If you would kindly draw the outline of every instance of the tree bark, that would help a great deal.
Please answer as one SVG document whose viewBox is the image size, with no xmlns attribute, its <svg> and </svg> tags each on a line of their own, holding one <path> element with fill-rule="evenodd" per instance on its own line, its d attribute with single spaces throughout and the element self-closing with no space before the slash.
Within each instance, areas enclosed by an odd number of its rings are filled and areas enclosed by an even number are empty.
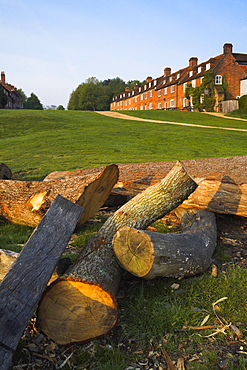
<svg viewBox="0 0 247 370">
<path fill-rule="evenodd" d="M 0 217 L 13 223 L 29 225 L 33 227 L 37 226 L 55 198 L 59 194 L 65 197 L 71 201 L 78 204 L 84 208 L 84 212 L 77 224 L 82 224 L 93 216 L 108 197 L 113 187 L 117 181 L 119 172 L 117 166 L 113 164 L 105 167 L 91 174 L 80 177 L 75 177 L 72 179 L 63 179 L 52 181 L 24 181 L 4 180 L 0 181 Z"/>
<path fill-rule="evenodd" d="M 206 211 L 193 210 L 191 209 L 182 216 L 181 223 L 183 232 L 176 234 L 164 234 L 146 230 L 144 231 L 139 230 L 125 226 L 117 231 L 113 239 L 113 249 L 119 262 L 122 267 L 134 275 L 140 277 L 147 279 L 152 279 L 159 276 L 166 277 L 181 277 L 198 274 L 204 271 L 210 266 L 212 255 L 216 246 L 217 232 L 215 217 L 213 213 Z"/>
<path fill-rule="evenodd" d="M 83 342 L 107 333 L 116 323 L 118 314 L 117 303 L 114 297 L 119 287 L 122 270 L 117 262 L 112 249 L 112 239 L 117 229 L 125 225 L 141 229 L 145 229 L 149 224 L 162 217 L 167 213 L 176 208 L 197 186 L 182 164 L 178 162 L 170 172 L 161 182 L 151 186 L 142 193 L 133 198 L 111 216 L 92 239 L 86 245 L 75 262 L 69 269 L 66 276 L 62 279 L 55 281 L 45 293 L 38 309 L 38 324 L 42 330 L 56 342 L 60 344 L 67 344 L 73 342 Z"/>
<path fill-rule="evenodd" d="M 83 209 L 81 207 L 58 195 L 38 226 L 33 233 L 20 254 L 18 258 L 3 280 L 0 285 L 0 369 L 8 369 L 11 365 L 13 355 L 24 330 L 28 323 L 49 280 L 53 271 L 73 232 Z"/>
<path fill-rule="evenodd" d="M 218 213 L 232 214 L 247 217 L 247 156 L 237 156 L 235 157 L 211 158 L 184 160 L 182 162 L 199 186 L 195 192 L 191 194 L 188 200 L 184 205 L 186 207 L 202 209 Z M 111 191 L 111 196 L 115 196 L 115 201 L 117 200 L 117 196 L 122 197 L 132 197 L 144 190 L 149 186 L 155 184 L 167 175 L 176 162 L 168 161 L 166 162 L 156 162 L 125 164 L 119 164 L 119 180 Z M 76 174 L 81 175 L 95 171 L 95 169 L 88 169 L 84 170 L 55 172 L 47 176 L 47 178 L 55 178 L 59 177 L 68 178 L 74 177 Z"/>
</svg>

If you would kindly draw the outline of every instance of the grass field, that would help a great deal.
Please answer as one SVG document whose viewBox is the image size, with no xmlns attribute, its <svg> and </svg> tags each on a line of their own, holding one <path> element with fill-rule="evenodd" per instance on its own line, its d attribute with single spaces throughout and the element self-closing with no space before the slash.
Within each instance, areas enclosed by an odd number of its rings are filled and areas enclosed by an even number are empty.
<svg viewBox="0 0 247 370">
<path fill-rule="evenodd" d="M 152 162 L 159 161 L 242 155 L 246 155 L 246 146 L 247 132 L 241 132 L 170 125 L 169 124 L 131 121 L 105 117 L 93 112 L 53 111 L 0 110 L 0 131 L 1 161 L 10 167 L 15 174 L 13 178 L 30 179 L 41 179 L 49 173 L 55 170 L 68 170 L 94 167 L 114 163 Z M 144 118 L 160 119 L 181 122 L 202 123 L 206 125 L 241 128 L 247 128 L 247 122 L 226 119 L 198 113 L 170 111 L 153 111 L 151 112 L 136 112 L 128 114 L 138 114 Z"/>
<path fill-rule="evenodd" d="M 14 359 L 16 370 L 28 368 L 37 369 L 128 370 L 168 369 L 162 360 L 161 347 L 165 348 L 174 362 L 180 357 L 184 358 L 187 370 L 226 370 L 247 370 L 247 349 L 246 334 L 247 312 L 246 304 L 247 298 L 246 282 L 247 278 L 247 269 L 233 265 L 226 270 L 221 269 L 222 264 L 230 260 L 230 256 L 217 246 L 214 259 L 220 273 L 215 279 L 209 270 L 200 276 L 180 280 L 159 278 L 151 281 L 146 281 L 126 275 L 119 299 L 119 321 L 115 329 L 105 337 L 83 345 L 72 346 L 66 349 L 57 348 L 44 340 L 38 346 L 44 349 L 34 366 L 34 360 L 30 358 L 29 349 L 36 345 L 36 337 L 22 339 Z M 28 111 L 0 110 L 0 136 L 1 154 L 0 161 L 10 167 L 16 179 L 39 180 L 52 171 L 94 167 L 114 163 L 150 162 L 183 159 L 246 155 L 247 132 L 230 131 L 215 129 L 169 125 L 165 123 L 154 123 L 108 118 L 92 112 L 54 111 Z M 148 119 L 237 128 L 247 128 L 247 122 L 221 118 L 199 113 L 168 111 L 127 112 Z M 0 248 L 20 251 L 32 232 L 32 228 L 0 222 Z M 105 219 L 98 216 L 94 222 L 87 223 L 77 230 L 72 244 L 73 248 L 82 248 L 85 242 L 101 226 Z M 230 327 L 231 322 L 240 329 L 242 337 L 238 339 Z M 192 328 L 200 326 L 203 322 L 213 328 L 201 331 Z M 217 332 L 217 328 L 222 328 L 219 318 L 228 328 L 221 332 Z M 217 304 L 217 312 L 213 308 L 213 303 L 224 297 L 228 297 Z M 173 227 L 165 231 L 177 232 Z M 238 349 L 232 350 L 233 343 Z M 243 232 L 247 232 L 245 225 Z"/>
</svg>

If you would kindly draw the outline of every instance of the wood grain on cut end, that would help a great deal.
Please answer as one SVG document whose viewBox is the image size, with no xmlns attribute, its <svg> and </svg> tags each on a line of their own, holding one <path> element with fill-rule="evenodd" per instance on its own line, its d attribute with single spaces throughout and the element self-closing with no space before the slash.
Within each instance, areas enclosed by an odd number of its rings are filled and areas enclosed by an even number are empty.
<svg viewBox="0 0 247 370">
<path fill-rule="evenodd" d="M 121 228 L 115 235 L 113 241 L 113 249 L 115 253 L 117 258 L 121 263 L 122 267 L 124 268 L 134 275 L 141 277 L 147 275 L 149 271 L 152 267 L 154 260 L 154 249 L 149 236 L 144 234 L 140 231 L 126 226 Z"/>
<path fill-rule="evenodd" d="M 63 278 L 57 281 L 49 288 L 41 301 L 38 310 L 38 326 L 43 332 L 60 345 L 64 345 L 76 342 L 84 342 L 90 339 L 98 337 L 105 334 L 115 326 L 117 319 L 117 304 L 115 298 L 108 292 L 99 285 L 83 281 Z"/>
</svg>

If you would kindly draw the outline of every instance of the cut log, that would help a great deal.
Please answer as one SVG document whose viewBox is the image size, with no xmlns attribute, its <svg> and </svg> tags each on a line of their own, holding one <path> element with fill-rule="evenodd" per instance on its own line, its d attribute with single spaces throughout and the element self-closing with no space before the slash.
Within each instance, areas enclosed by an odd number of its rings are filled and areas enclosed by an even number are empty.
<svg viewBox="0 0 247 370">
<path fill-rule="evenodd" d="M 112 239 L 117 229 L 126 225 L 143 229 L 156 220 L 177 207 L 197 186 L 182 164 L 178 162 L 166 177 L 159 183 L 155 184 L 133 198 L 113 214 L 105 223 L 94 237 L 88 241 L 77 259 L 67 272 L 68 276 L 54 282 L 47 290 L 43 296 L 37 314 L 37 323 L 41 330 L 59 344 L 66 344 L 86 341 L 107 333 L 116 324 L 118 313 L 115 297 L 119 286 L 122 270 L 117 262 L 112 249 Z"/>
<path fill-rule="evenodd" d="M 8 272 L 12 266 L 15 261 L 16 261 L 20 254 L 16 252 L 8 250 L 0 249 L 0 282 L 1 282 Z M 65 272 L 69 267 L 71 263 L 70 259 L 66 257 L 63 257 L 59 259 L 57 266 L 56 266 L 54 271 L 48 284 L 49 284 L 65 273 Z"/>
<path fill-rule="evenodd" d="M 0 285 L 0 369 L 7 369 L 11 366 L 12 356 L 25 329 L 51 276 L 52 273 L 74 230 L 83 209 L 78 205 L 71 202 L 61 196 L 57 196 L 50 208 L 38 226 L 33 233 L 20 254 L 18 258 L 3 280 Z"/>
<path fill-rule="evenodd" d="M 210 211 L 219 213 L 232 214 L 247 217 L 247 156 L 237 156 L 235 157 L 211 158 L 184 160 L 182 162 L 185 166 L 198 185 L 197 191 L 191 194 L 189 200 L 185 202 L 185 207 L 203 209 Z M 119 164 L 119 179 L 110 194 L 116 196 L 118 195 L 132 197 L 144 190 L 149 186 L 155 184 L 167 175 L 176 162 L 168 161 L 166 162 L 154 162 L 127 164 Z M 82 170 L 62 172 L 55 172 L 47 176 L 47 178 L 55 178 L 63 176 L 63 178 L 70 178 L 76 175 L 80 175 L 89 173 L 95 169 Z"/>
<path fill-rule="evenodd" d="M 216 245 L 217 233 L 215 215 L 209 211 L 191 210 L 185 211 L 181 220 L 181 224 L 183 232 L 176 234 L 165 234 L 147 230 L 143 231 L 125 226 L 117 231 L 113 239 L 113 249 L 120 264 L 124 269 L 136 276 L 148 279 L 152 279 L 159 276 L 166 277 L 181 277 L 193 275 L 203 272 L 209 267 L 212 261 L 212 256 Z"/>
<path fill-rule="evenodd" d="M 0 179 L 6 180 L 7 179 L 11 179 L 12 177 L 12 172 L 4 163 L 0 163 Z"/>
<path fill-rule="evenodd" d="M 0 181 L 0 217 L 17 224 L 24 224 L 34 227 L 38 224 L 53 201 L 58 194 L 83 207 L 84 211 L 78 223 L 82 224 L 93 216 L 103 204 L 108 197 L 113 187 L 117 181 L 119 172 L 117 166 L 113 164 L 94 172 L 94 174 L 86 175 L 82 177 L 76 177 L 69 179 L 50 181 L 24 181 L 4 180 Z"/>
</svg>

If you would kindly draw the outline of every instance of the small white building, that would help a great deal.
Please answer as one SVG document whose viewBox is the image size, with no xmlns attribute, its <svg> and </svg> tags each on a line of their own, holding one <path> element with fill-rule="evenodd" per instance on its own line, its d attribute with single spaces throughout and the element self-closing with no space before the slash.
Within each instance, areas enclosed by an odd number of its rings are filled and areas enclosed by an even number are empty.
<svg viewBox="0 0 247 370">
<path fill-rule="evenodd" d="M 247 76 L 243 78 L 240 81 L 240 96 L 245 95 L 247 95 Z"/>
</svg>

